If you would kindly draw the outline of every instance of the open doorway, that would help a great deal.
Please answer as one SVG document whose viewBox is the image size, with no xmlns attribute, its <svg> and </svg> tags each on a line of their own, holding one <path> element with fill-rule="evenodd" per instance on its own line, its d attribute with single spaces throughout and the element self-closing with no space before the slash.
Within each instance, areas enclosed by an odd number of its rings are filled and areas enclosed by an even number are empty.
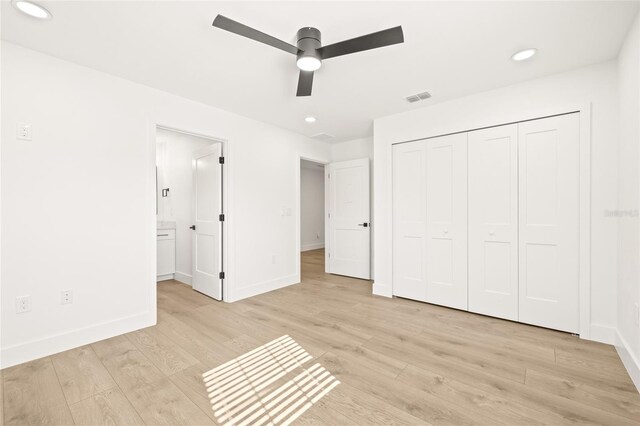
<svg viewBox="0 0 640 426">
<path fill-rule="evenodd" d="M 325 222 L 326 214 L 325 199 L 325 165 L 317 162 L 301 159 L 300 164 L 300 240 L 301 262 L 301 272 L 302 280 L 325 273 Z"/>
<path fill-rule="evenodd" d="M 299 228 L 301 257 L 300 262 L 301 280 L 317 278 L 323 274 L 330 274 L 369 280 L 371 276 L 371 256 L 370 187 L 369 158 L 364 158 L 325 164 L 316 161 L 300 158 L 300 217 Z"/>
<path fill-rule="evenodd" d="M 218 300 L 222 300 L 222 282 L 223 278 L 222 249 L 223 226 L 222 183 L 223 173 L 222 142 L 213 139 L 169 129 L 158 127 L 156 131 L 156 152 L 157 282 L 172 285 L 180 283 L 192 286 L 193 289 Z"/>
</svg>

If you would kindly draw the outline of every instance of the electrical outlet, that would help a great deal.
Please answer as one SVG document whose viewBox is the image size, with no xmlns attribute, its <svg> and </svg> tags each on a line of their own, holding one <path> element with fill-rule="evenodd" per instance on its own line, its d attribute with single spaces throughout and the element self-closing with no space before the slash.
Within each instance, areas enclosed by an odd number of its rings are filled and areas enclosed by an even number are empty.
<svg viewBox="0 0 640 426">
<path fill-rule="evenodd" d="M 73 292 L 70 288 L 69 290 L 65 290 L 61 292 L 61 304 L 71 304 L 73 301 Z"/>
<path fill-rule="evenodd" d="M 18 123 L 17 132 L 17 138 L 20 140 L 25 140 L 29 141 L 32 140 L 32 131 L 31 126 L 30 124 L 22 123 Z"/>
<path fill-rule="evenodd" d="M 31 303 L 30 296 L 21 296 L 16 298 L 16 313 L 23 313 L 31 311 Z"/>
</svg>

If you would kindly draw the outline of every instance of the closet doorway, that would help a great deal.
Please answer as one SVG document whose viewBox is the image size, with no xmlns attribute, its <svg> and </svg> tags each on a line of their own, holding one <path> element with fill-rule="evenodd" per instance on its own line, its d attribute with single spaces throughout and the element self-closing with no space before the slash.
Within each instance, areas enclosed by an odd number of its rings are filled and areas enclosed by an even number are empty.
<svg viewBox="0 0 640 426">
<path fill-rule="evenodd" d="M 570 113 L 393 145 L 393 294 L 399 296 L 511 320 L 574 333 L 580 332 L 580 297 L 581 247 L 580 226 L 586 220 L 580 202 L 581 190 L 580 113 Z"/>
</svg>

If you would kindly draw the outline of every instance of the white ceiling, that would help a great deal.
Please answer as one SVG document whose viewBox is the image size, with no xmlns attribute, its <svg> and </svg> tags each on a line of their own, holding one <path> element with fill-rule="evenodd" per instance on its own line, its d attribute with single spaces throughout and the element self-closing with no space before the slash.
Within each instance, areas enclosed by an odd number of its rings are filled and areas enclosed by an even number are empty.
<svg viewBox="0 0 640 426">
<path fill-rule="evenodd" d="M 638 2 L 395 2 L 169 2 L 165 1 L 135 2 L 43 2 L 54 15 L 53 20 L 43 22 L 24 16 L 3 0 L 2 8 L 2 39 L 160 89 L 295 131 L 309 136 L 321 132 L 336 135 L 334 142 L 372 135 L 372 119 L 570 69 L 615 58 L 638 9 Z M 316 74 L 312 97 L 296 99 L 295 92 L 298 72 L 293 55 L 212 27 L 211 23 L 218 13 L 292 43 L 297 29 L 303 26 L 314 26 L 322 31 L 324 45 L 398 25 L 403 25 L 406 40 L 403 44 L 327 60 Z M 537 47 L 540 53 L 530 62 L 515 63 L 510 60 L 511 53 L 526 47 Z M 422 91 L 432 92 L 433 99 L 409 105 L 403 97 Z M 308 115 L 317 116 L 318 122 L 309 125 L 302 120 Z"/>
</svg>

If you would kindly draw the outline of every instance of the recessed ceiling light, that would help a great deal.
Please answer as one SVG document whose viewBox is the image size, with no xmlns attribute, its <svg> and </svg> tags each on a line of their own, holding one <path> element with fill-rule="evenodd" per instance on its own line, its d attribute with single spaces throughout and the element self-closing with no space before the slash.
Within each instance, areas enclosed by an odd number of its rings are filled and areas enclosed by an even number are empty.
<svg viewBox="0 0 640 426">
<path fill-rule="evenodd" d="M 45 20 L 47 19 L 51 19 L 52 15 L 48 10 L 41 6 L 35 3 L 29 1 L 23 0 L 13 0 L 12 3 L 17 9 L 26 14 L 32 17 Z"/>
<path fill-rule="evenodd" d="M 305 118 L 305 121 L 308 123 L 312 123 L 316 122 L 316 118 L 312 116 L 309 116 Z"/>
<path fill-rule="evenodd" d="M 512 55 L 512 60 L 517 61 L 521 61 L 526 60 L 532 57 L 537 53 L 537 49 L 533 48 L 530 48 L 519 51 Z"/>
</svg>

